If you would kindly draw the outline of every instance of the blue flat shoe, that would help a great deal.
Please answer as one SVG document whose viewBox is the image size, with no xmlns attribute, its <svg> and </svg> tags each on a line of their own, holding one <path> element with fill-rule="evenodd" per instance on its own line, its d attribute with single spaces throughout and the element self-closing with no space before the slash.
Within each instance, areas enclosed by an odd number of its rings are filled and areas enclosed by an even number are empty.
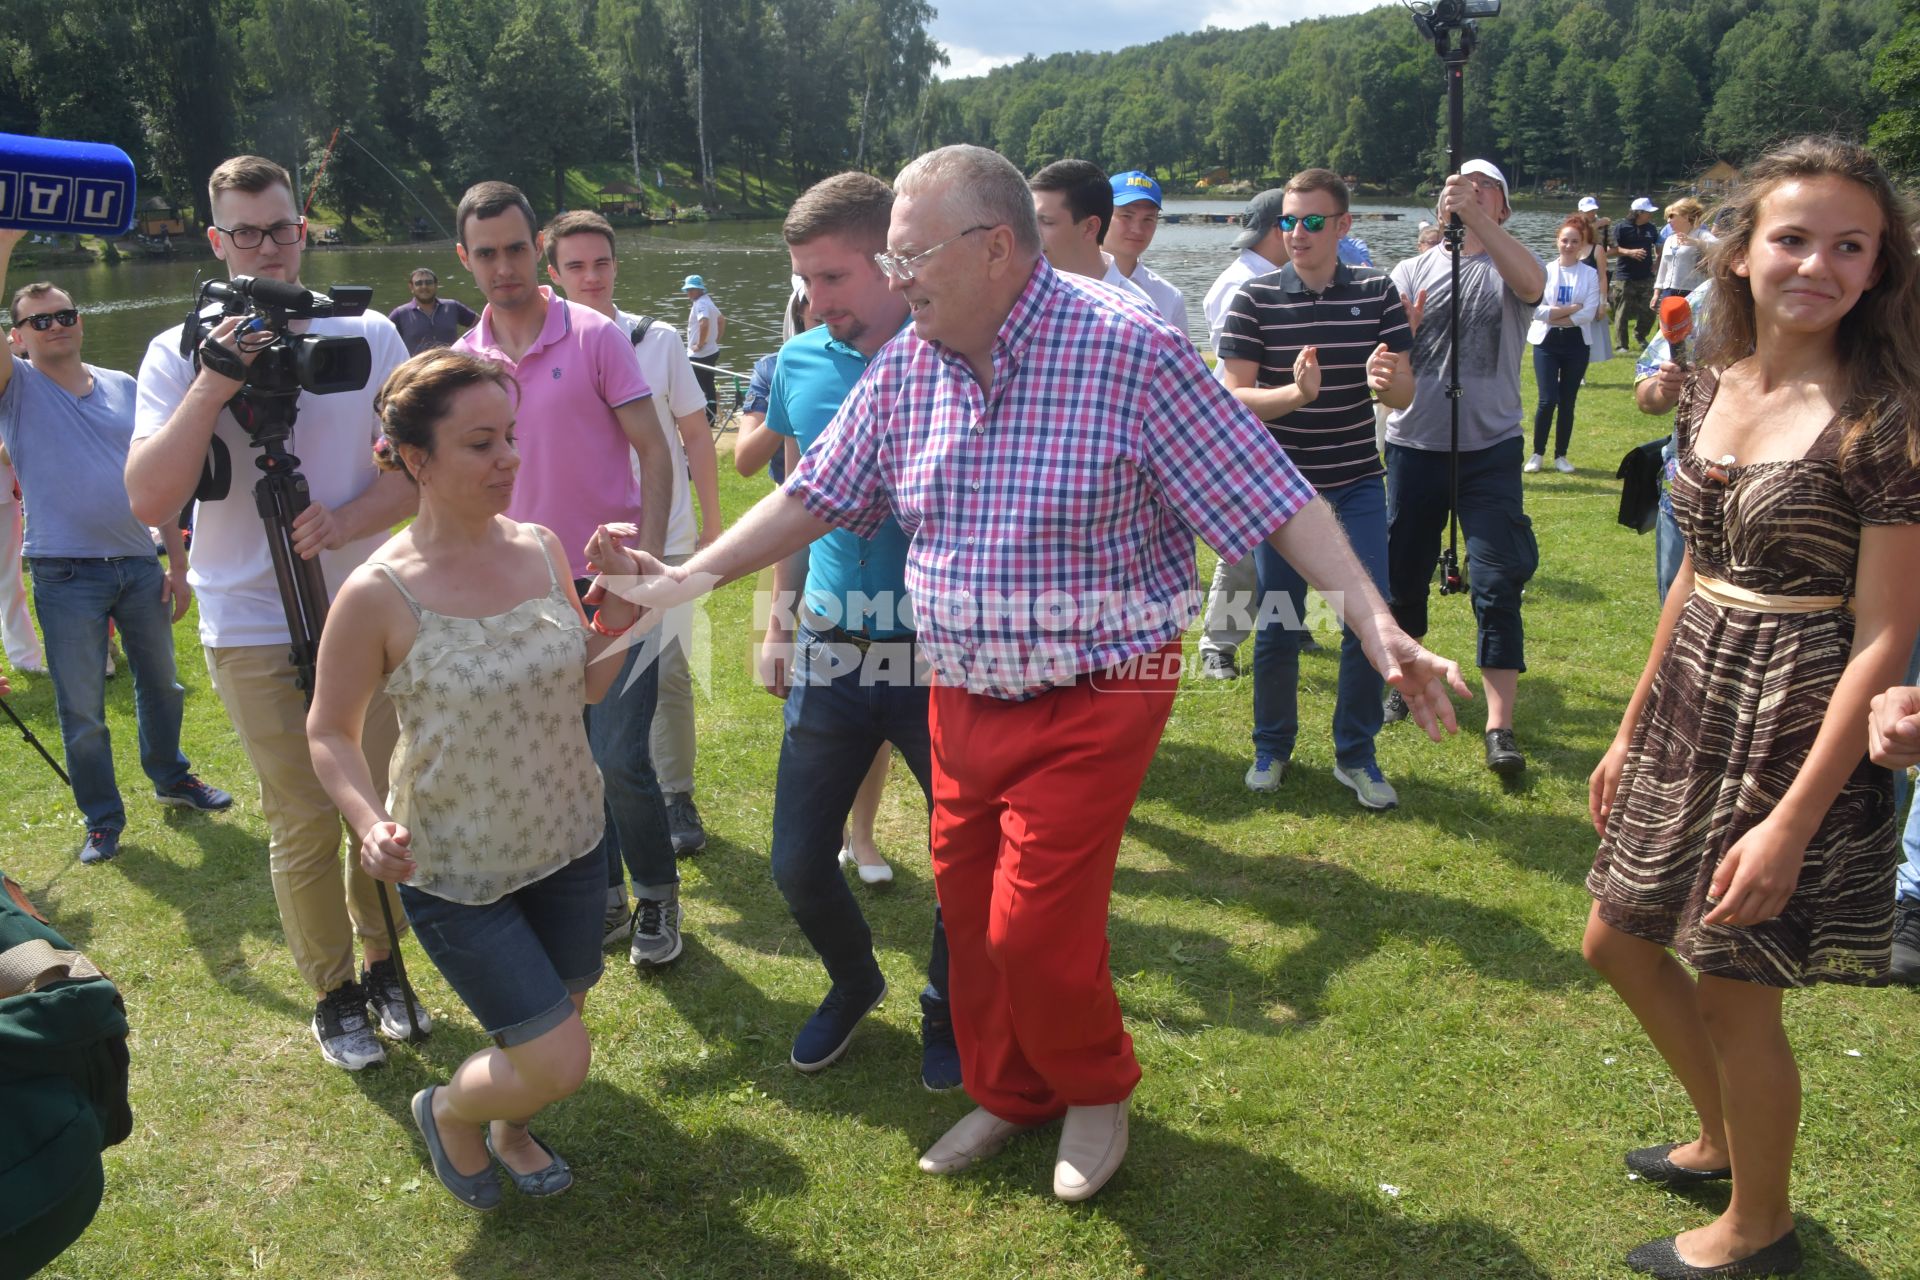
<svg viewBox="0 0 1920 1280">
<path fill-rule="evenodd" d="M 478 1211 L 490 1211 L 500 1204 L 502 1193 L 491 1165 L 479 1174 L 460 1174 L 452 1165 L 444 1149 L 432 1110 L 432 1098 L 437 1086 L 430 1086 L 414 1094 L 411 1101 L 412 1115 L 425 1141 L 433 1170 L 437 1178 L 457 1200 Z"/>
<path fill-rule="evenodd" d="M 528 1138 L 551 1159 L 548 1165 L 532 1174 L 522 1174 L 513 1169 L 498 1153 L 491 1140 L 491 1127 L 489 1124 L 485 1140 L 487 1148 L 521 1194 L 534 1197 L 541 1197 L 557 1195 L 570 1187 L 574 1181 L 570 1166 L 543 1141 L 529 1131 Z"/>
</svg>

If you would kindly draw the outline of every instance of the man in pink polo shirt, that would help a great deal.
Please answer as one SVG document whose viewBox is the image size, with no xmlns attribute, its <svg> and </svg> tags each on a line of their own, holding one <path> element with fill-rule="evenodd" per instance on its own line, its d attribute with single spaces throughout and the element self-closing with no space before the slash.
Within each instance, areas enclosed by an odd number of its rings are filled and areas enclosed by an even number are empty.
<svg viewBox="0 0 1920 1280">
<path fill-rule="evenodd" d="M 512 370 L 519 390 L 515 429 L 521 462 L 507 516 L 552 528 L 569 554 L 571 570 L 583 591 L 588 577 L 584 547 L 598 524 L 637 522 L 640 547 L 656 554 L 663 550 L 672 494 L 671 456 L 647 384 L 623 329 L 602 314 L 560 298 L 537 283 L 541 246 L 531 205 L 516 186 L 484 181 L 467 190 L 456 211 L 457 251 L 487 302 L 478 324 L 455 343 L 454 348 L 496 361 Z M 631 957 L 638 966 L 666 965 L 680 954 L 678 883 L 666 809 L 651 758 L 649 740 L 658 687 L 656 664 L 638 662 L 641 646 L 629 647 L 616 689 L 586 714 L 590 744 L 604 780 L 608 821 L 603 843 L 609 867 L 609 904 L 626 917 L 623 856 L 636 887 Z M 639 480 L 629 460 L 629 448 L 639 461 Z"/>
</svg>

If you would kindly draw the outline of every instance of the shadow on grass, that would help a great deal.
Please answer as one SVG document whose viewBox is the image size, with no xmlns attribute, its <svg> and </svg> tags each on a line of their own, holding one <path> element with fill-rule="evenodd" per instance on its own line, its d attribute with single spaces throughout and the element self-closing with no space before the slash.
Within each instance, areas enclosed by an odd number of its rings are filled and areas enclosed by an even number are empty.
<svg viewBox="0 0 1920 1280">
<path fill-rule="evenodd" d="M 201 855 L 196 865 L 177 864 L 157 855 L 133 839 L 123 844 L 121 856 L 112 864 L 133 886 L 176 911 L 190 945 L 199 955 L 210 977 L 228 991 L 271 1011 L 307 1020 L 313 1010 L 255 974 L 241 944 L 250 935 L 285 945 L 268 871 L 265 843 L 244 828 L 215 816 L 168 808 L 164 820 L 173 831 L 197 844 Z"/>
<path fill-rule="evenodd" d="M 1425 1280 L 1545 1280 L 1548 1275 L 1509 1235 L 1486 1223 L 1461 1217 L 1436 1221 L 1415 1216 L 1375 1187 L 1338 1190 L 1310 1181 L 1286 1163 L 1248 1150 L 1238 1143 L 1211 1141 L 1135 1114 L 1126 1164 L 1090 1205 L 1065 1210 L 1116 1224 L 1128 1238 L 1141 1275 L 1210 1277 L 1312 1277 L 1316 1280 L 1377 1280 L 1381 1277 L 1421 1277 Z M 1043 1193 L 1050 1184 L 1056 1129 L 1017 1138 L 999 1158 L 951 1180 L 958 1191 L 977 1185 L 1013 1199 Z"/>
<path fill-rule="evenodd" d="M 1348 790 L 1332 780 L 1330 772 L 1308 767 L 1297 768 L 1276 795 L 1248 791 L 1242 779 L 1248 757 L 1200 744 L 1164 739 L 1139 797 L 1210 822 L 1236 821 L 1281 811 L 1303 818 L 1333 818 L 1405 825 L 1412 840 L 1431 827 L 1451 842 L 1468 833 L 1477 848 L 1486 848 L 1507 861 L 1551 876 L 1564 883 L 1581 884 L 1592 863 L 1595 842 L 1590 824 L 1580 815 L 1505 804 L 1504 797 L 1528 799 L 1552 773 L 1584 779 L 1593 765 L 1584 746 L 1560 746 L 1542 737 L 1521 739 L 1530 768 L 1516 780 L 1502 784 L 1500 798 L 1444 780 L 1430 780 L 1417 773 L 1396 773 L 1392 780 L 1401 800 L 1397 811 L 1362 815 Z M 1479 750 L 1474 729 L 1464 724 L 1457 743 L 1430 745 L 1433 750 Z M 1557 693 L 1543 691 L 1534 703 L 1559 705 Z M 1596 713 L 1554 713 L 1574 717 Z"/>
<path fill-rule="evenodd" d="M 535 1121 L 536 1132 L 572 1166 L 577 1181 L 562 1195 L 547 1202 L 520 1196 L 501 1174 L 501 1208 L 483 1216 L 466 1252 L 449 1263 L 452 1275 L 475 1278 L 539 1276 L 698 1275 L 732 1271 L 740 1259 L 753 1258 L 760 1274 L 827 1280 L 845 1273 L 794 1256 L 748 1223 L 756 1199 L 796 1195 L 805 1190 L 806 1170 L 784 1150 L 736 1127 L 703 1128 L 698 1134 L 676 1126 L 665 1115 L 596 1075 L 575 1095 L 545 1110 Z M 444 1080 L 457 1063 L 489 1041 L 463 1022 L 438 1026 L 429 1042 L 396 1053 L 388 1070 L 355 1074 L 354 1082 L 406 1137 L 419 1166 L 420 1196 L 436 1198 L 463 1215 L 436 1179 L 409 1105 L 414 1091 Z"/>
<path fill-rule="evenodd" d="M 1440 895 L 1385 889 L 1337 864 L 1283 853 L 1254 858 L 1232 854 L 1196 836 L 1135 815 L 1128 832 L 1179 866 L 1175 872 L 1143 871 L 1123 866 L 1116 872 L 1115 893 L 1237 902 L 1282 927 L 1310 926 L 1313 938 L 1269 976 L 1228 957 L 1206 954 L 1225 950 L 1219 939 L 1207 934 L 1197 940 L 1197 961 L 1185 972 L 1207 981 L 1188 984 L 1206 1007 L 1205 1022 L 1270 1032 L 1297 1024 L 1275 1024 L 1234 996 L 1270 993 L 1284 1001 L 1305 1022 L 1320 1016 L 1326 990 L 1336 976 L 1378 950 L 1391 935 L 1456 947 L 1467 964 L 1488 977 L 1542 989 L 1593 985 L 1595 977 L 1576 953 L 1556 945 L 1515 915 Z M 1116 917 L 1110 924 L 1115 972 L 1168 967 L 1167 930 Z"/>
</svg>

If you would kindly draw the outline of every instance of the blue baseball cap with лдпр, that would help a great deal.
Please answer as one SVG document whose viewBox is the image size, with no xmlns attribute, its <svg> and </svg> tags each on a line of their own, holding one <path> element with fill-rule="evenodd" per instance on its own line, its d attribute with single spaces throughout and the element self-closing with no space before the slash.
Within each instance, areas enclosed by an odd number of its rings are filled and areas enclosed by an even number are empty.
<svg viewBox="0 0 1920 1280">
<path fill-rule="evenodd" d="M 1160 185 L 1150 174 L 1135 170 L 1113 175 L 1110 180 L 1113 202 L 1116 207 L 1145 200 L 1150 201 L 1157 207 L 1163 206 L 1163 193 Z"/>
</svg>

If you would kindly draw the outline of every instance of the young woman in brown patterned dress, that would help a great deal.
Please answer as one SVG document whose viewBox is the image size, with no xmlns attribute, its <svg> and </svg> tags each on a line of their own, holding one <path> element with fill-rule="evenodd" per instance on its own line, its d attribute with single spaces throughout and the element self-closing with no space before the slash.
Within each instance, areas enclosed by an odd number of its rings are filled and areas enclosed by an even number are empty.
<svg viewBox="0 0 1920 1280">
<path fill-rule="evenodd" d="M 1866 760 L 1868 700 L 1901 677 L 1920 622 L 1913 575 L 1920 566 L 1920 281 L 1908 211 L 1869 152 L 1835 139 L 1801 139 L 1755 162 L 1731 206 L 1731 232 L 1712 253 L 1712 311 L 1698 369 L 1664 368 L 1662 377 L 1684 380 L 1676 429 L 1682 456 L 1673 494 L 1688 553 L 1661 615 L 1649 659 L 1612 745 L 1591 778 L 1591 815 L 1602 842 L 1587 884 L 1595 900 L 1584 939 L 1584 955 L 1621 995 L 1688 1094 L 1700 1121 L 1695 1138 L 1629 1152 L 1626 1163 L 1645 1180 L 1672 1185 L 1733 1178 L 1731 1204 L 1712 1224 L 1634 1249 L 1629 1265 L 1661 1277 L 1789 1274 L 1801 1265 L 1787 1189 L 1802 1090 L 1781 1017 L 1784 989 L 1819 982 L 1869 983 L 1887 969 L 1896 845 L 1889 774 Z"/>
</svg>

